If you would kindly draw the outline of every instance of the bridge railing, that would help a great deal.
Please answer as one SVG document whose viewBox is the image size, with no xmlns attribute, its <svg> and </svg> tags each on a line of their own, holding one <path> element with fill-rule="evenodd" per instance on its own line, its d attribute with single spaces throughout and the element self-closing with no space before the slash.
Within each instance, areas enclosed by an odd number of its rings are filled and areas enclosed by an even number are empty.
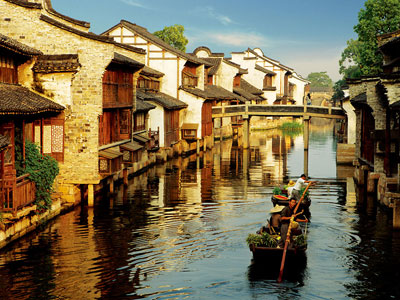
<svg viewBox="0 0 400 300">
<path fill-rule="evenodd" d="M 212 118 L 218 118 L 232 116 L 244 115 L 251 116 L 282 116 L 280 117 L 289 116 L 311 116 L 326 118 L 336 118 L 341 119 L 345 118 L 345 112 L 342 108 L 334 107 L 317 106 L 291 105 L 277 105 L 255 104 L 242 104 L 244 105 L 221 106 L 216 106 L 212 107 Z"/>
</svg>

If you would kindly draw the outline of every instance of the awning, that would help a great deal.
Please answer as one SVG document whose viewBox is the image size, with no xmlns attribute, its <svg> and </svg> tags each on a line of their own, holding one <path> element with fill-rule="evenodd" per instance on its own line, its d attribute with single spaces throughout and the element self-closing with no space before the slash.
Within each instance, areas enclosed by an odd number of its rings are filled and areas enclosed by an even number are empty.
<svg viewBox="0 0 400 300">
<path fill-rule="evenodd" d="M 149 141 L 151 139 L 141 134 L 135 134 L 137 135 L 133 135 L 133 139 L 140 142 L 145 143 Z"/>
<path fill-rule="evenodd" d="M 114 159 L 123 155 L 124 154 L 120 152 L 119 146 L 114 147 L 110 148 L 100 151 L 99 152 L 99 156 L 101 156 L 108 159 Z"/>
<path fill-rule="evenodd" d="M 197 130 L 199 125 L 200 124 L 194 123 L 184 123 L 181 128 L 183 130 Z"/>
<path fill-rule="evenodd" d="M 134 152 L 138 150 L 143 148 L 143 146 L 134 141 L 121 145 L 120 146 L 121 149 L 126 150 L 133 152 Z"/>
</svg>

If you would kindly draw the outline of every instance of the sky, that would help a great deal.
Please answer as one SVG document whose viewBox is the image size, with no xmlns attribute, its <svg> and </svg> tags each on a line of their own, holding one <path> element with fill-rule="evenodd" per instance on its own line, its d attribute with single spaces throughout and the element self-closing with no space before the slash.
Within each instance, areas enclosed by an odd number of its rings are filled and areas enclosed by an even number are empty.
<svg viewBox="0 0 400 300">
<path fill-rule="evenodd" d="M 191 52 L 199 46 L 206 46 L 213 52 L 225 53 L 225 57 L 230 57 L 232 52 L 244 51 L 248 48 L 261 48 L 266 56 L 279 61 L 284 65 L 291 67 L 301 76 L 306 77 L 309 73 L 326 71 L 334 82 L 342 78 L 338 71 L 341 53 L 345 49 L 347 40 L 357 38 L 353 28 L 358 22 L 358 13 L 364 6 L 364 0 L 226 0 L 63 0 L 52 0 L 53 8 L 64 15 L 91 23 L 91 32 L 100 34 L 118 23 L 123 19 L 147 28 L 150 33 L 175 24 L 182 24 L 185 28 L 185 35 L 188 39 L 187 52 Z"/>
</svg>

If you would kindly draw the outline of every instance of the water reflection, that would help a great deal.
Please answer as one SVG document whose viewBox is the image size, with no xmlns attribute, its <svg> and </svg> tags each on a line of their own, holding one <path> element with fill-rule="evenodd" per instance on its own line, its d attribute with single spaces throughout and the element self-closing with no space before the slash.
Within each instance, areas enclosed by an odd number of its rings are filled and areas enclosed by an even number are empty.
<svg viewBox="0 0 400 300">
<path fill-rule="evenodd" d="M 311 208 L 313 218 L 309 230 L 309 245 L 306 264 L 294 273 L 287 269 L 284 283 L 276 284 L 277 271 L 263 264 L 255 263 L 245 242 L 248 233 L 255 232 L 265 221 L 272 204 L 270 200 L 273 187 L 287 178 L 297 178 L 303 169 L 303 136 L 283 136 L 280 131 L 252 132 L 250 150 L 243 150 L 237 141 L 224 141 L 215 144 L 214 150 L 201 155 L 177 159 L 151 169 L 141 175 L 130 180 L 128 188 L 121 186 L 112 194 L 98 195 L 96 208 L 78 207 L 74 212 L 61 216 L 45 227 L 44 231 L 32 234 L 3 250 L 0 259 L 0 299 L 208 299 L 231 298 L 235 299 L 264 298 L 324 299 L 373 298 L 382 295 L 386 298 L 399 296 L 393 278 L 399 278 L 400 237 L 390 230 L 391 221 L 387 214 L 374 206 L 376 218 L 370 205 L 358 206 L 355 200 L 358 194 L 351 190 L 346 176 L 338 176 L 335 161 L 336 144 L 330 126 L 311 125 L 309 173 L 311 177 L 319 178 L 320 183 L 310 191 L 313 202 Z"/>
</svg>

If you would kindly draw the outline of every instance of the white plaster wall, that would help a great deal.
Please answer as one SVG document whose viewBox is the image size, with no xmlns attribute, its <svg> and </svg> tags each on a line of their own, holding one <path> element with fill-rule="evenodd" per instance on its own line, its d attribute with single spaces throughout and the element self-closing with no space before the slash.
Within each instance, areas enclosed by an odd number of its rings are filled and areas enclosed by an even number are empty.
<svg viewBox="0 0 400 300">
<path fill-rule="evenodd" d="M 204 90 L 204 72 L 205 68 L 204 65 L 200 65 L 200 66 L 196 68 L 196 74 L 198 77 L 198 83 L 197 87 L 202 90 Z"/>
<path fill-rule="evenodd" d="M 185 60 L 179 59 L 179 70 L 178 67 L 178 60 L 172 60 L 160 59 L 154 60 L 150 59 L 149 63 L 149 67 L 150 67 L 165 74 L 163 77 L 163 83 L 162 81 L 161 91 L 173 97 L 178 97 L 178 85 L 180 85 L 181 78 L 181 74 Z M 179 73 L 179 78 L 177 77 Z"/>
<path fill-rule="evenodd" d="M 73 105 L 72 101 L 71 86 L 72 85 L 73 73 L 69 73 L 64 73 L 42 74 L 38 74 L 37 77 L 43 87 L 46 91 L 52 94 L 47 96 L 51 96 L 54 101 L 66 107 Z"/>
<path fill-rule="evenodd" d="M 224 88 L 231 92 L 233 92 L 233 81 L 235 76 L 238 72 L 238 68 L 235 67 L 230 65 L 223 61 L 222 62 L 218 71 L 215 77 L 216 79 L 216 85 Z"/>
<path fill-rule="evenodd" d="M 343 109 L 346 111 L 348 119 L 348 124 L 347 133 L 348 139 L 347 143 L 350 144 L 355 144 L 356 140 L 356 116 L 354 111 L 354 107 L 351 104 L 349 100 L 345 101 L 343 101 Z"/>
<path fill-rule="evenodd" d="M 208 52 L 204 50 L 201 50 L 197 52 L 196 55 L 197 57 L 202 58 L 208 58 L 209 56 Z"/>
<path fill-rule="evenodd" d="M 263 97 L 267 99 L 267 104 L 272 105 L 273 105 L 273 103 L 276 99 L 276 91 L 264 91 Z"/>
<path fill-rule="evenodd" d="M 156 108 L 149 111 L 149 125 L 151 130 L 156 131 L 159 127 L 160 133 L 159 131 L 160 137 L 159 143 L 160 141 L 160 147 L 164 147 L 165 145 L 164 114 L 164 108 L 156 103 L 151 101 L 147 101 L 156 106 Z"/>
<path fill-rule="evenodd" d="M 197 138 L 201 139 L 202 125 L 202 111 L 203 99 L 199 97 L 193 95 L 182 90 L 180 90 L 180 94 L 182 99 L 186 99 L 181 101 L 183 101 L 188 104 L 188 105 L 187 109 L 183 112 L 183 123 L 194 123 L 199 124 L 198 130 L 197 133 Z"/>
<path fill-rule="evenodd" d="M 293 94 L 294 100 L 295 100 L 297 105 L 304 105 L 304 89 L 306 84 L 307 83 L 294 77 L 290 77 L 292 78 L 289 78 L 289 82 L 295 85 L 294 93 Z"/>
</svg>

